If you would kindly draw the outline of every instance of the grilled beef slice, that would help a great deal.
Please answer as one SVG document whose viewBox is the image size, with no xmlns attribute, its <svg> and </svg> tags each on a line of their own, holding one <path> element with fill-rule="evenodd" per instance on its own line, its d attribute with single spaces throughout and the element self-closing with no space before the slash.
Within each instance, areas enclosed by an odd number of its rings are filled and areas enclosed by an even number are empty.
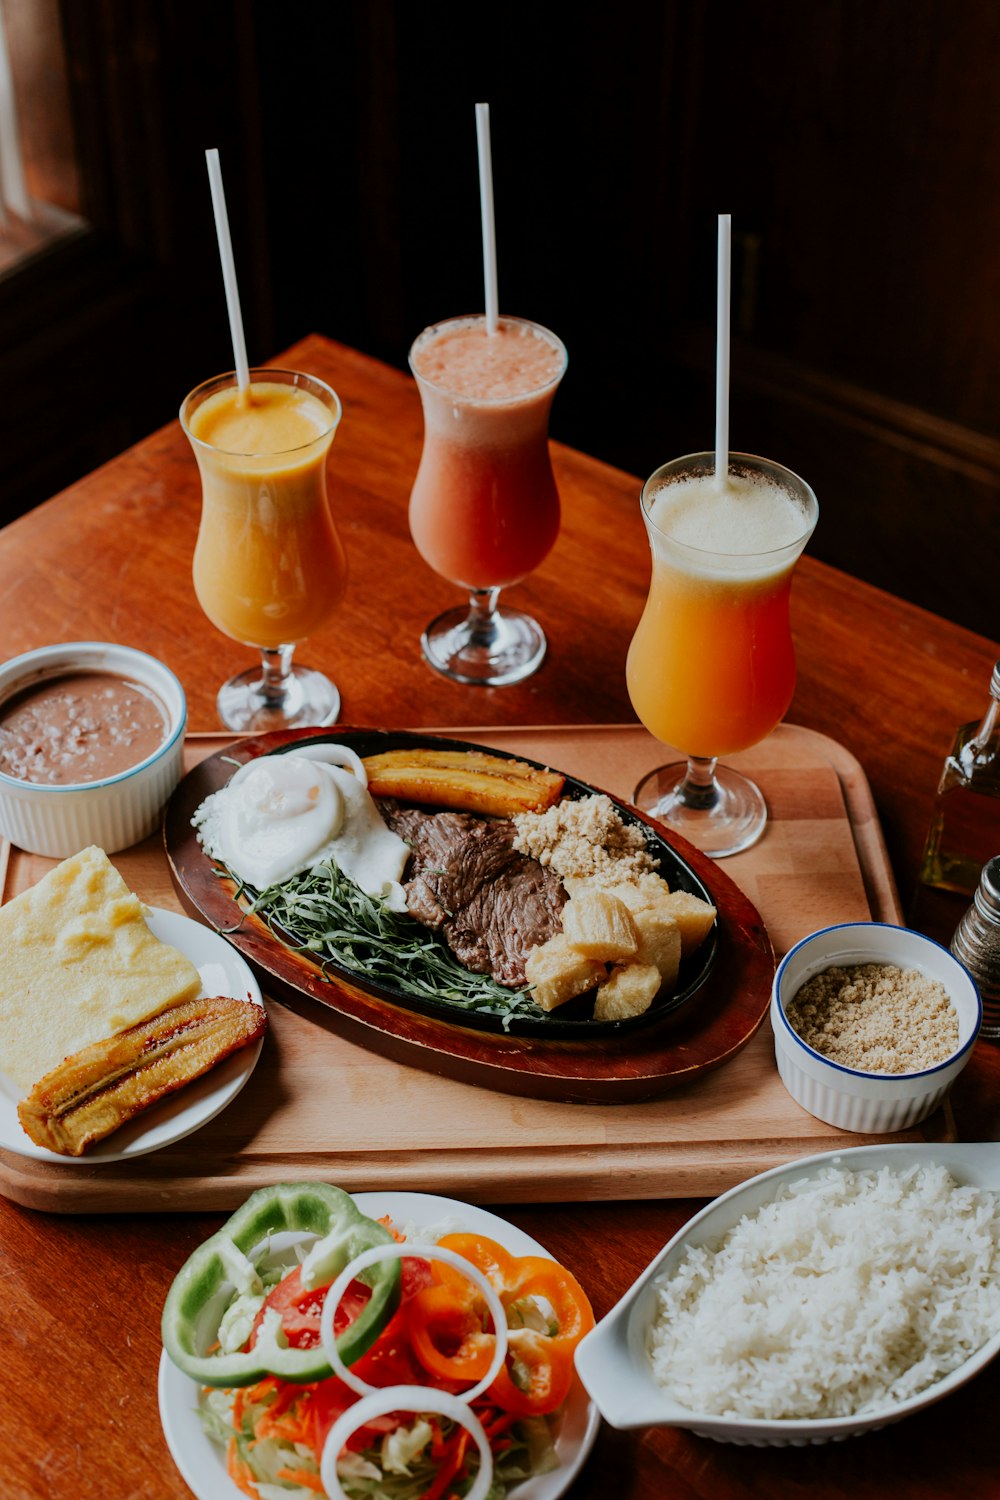
<svg viewBox="0 0 1000 1500">
<path fill-rule="evenodd" d="M 486 820 L 455 811 L 432 814 L 383 802 L 380 809 L 387 824 L 411 845 L 413 857 L 405 887 L 408 912 L 427 927 L 440 931 L 460 962 L 473 972 L 490 974 L 500 984 L 514 988 L 526 983 L 525 964 L 528 952 L 561 929 L 561 911 L 568 898 L 559 879 L 531 857 L 513 849 L 514 825 L 506 820 Z"/>
</svg>

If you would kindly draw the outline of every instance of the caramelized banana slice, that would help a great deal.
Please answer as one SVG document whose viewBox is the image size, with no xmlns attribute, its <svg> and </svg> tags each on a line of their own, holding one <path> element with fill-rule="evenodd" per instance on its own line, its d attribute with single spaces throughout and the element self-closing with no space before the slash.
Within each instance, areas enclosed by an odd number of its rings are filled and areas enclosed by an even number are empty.
<svg viewBox="0 0 1000 1500">
<path fill-rule="evenodd" d="M 22 1127 L 36 1144 L 61 1154 L 76 1156 L 139 1113 L 211 1069 L 232 1052 L 260 1038 L 268 1023 L 263 1007 L 230 997 L 191 998 L 70 1056 L 38 1082 L 17 1107 Z"/>
<path fill-rule="evenodd" d="M 390 796 L 401 800 L 505 817 L 528 811 L 542 811 L 558 799 L 564 784 L 564 777 L 517 760 L 504 759 L 482 751 L 461 752 L 431 748 L 393 750 L 364 759 L 369 791 L 376 796 Z"/>
</svg>

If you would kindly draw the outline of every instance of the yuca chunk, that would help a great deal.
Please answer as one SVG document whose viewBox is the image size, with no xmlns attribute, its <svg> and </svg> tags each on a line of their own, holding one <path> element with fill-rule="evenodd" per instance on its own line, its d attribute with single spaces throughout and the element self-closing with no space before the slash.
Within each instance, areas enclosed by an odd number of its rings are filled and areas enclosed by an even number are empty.
<svg viewBox="0 0 1000 1500">
<path fill-rule="evenodd" d="M 652 904 L 670 892 L 670 886 L 660 875 L 652 872 L 644 872 L 635 879 L 610 881 L 590 875 L 585 876 L 563 877 L 563 883 L 571 897 L 576 897 L 585 891 L 602 890 L 614 896 L 627 906 L 631 912 Z"/>
<path fill-rule="evenodd" d="M 529 953 L 525 967 L 528 984 L 532 987 L 532 998 L 542 1009 L 549 1011 L 592 988 L 605 977 L 605 966 L 577 951 L 569 943 L 564 932 L 560 932 Z"/>
<path fill-rule="evenodd" d="M 662 903 L 636 912 L 632 918 L 638 939 L 636 958 L 640 964 L 654 964 L 660 975 L 662 984 L 672 988 L 676 982 L 682 955 L 682 938 L 678 922 Z"/>
<path fill-rule="evenodd" d="M 606 961 L 633 957 L 637 953 L 638 942 L 635 924 L 627 907 L 616 897 L 596 887 L 582 891 L 569 902 L 562 912 L 563 931 L 572 948 L 589 958 Z"/>
<path fill-rule="evenodd" d="M 698 948 L 706 937 L 716 919 L 716 908 L 687 892 L 677 890 L 663 899 L 663 909 L 676 920 L 680 932 L 682 957 L 686 957 Z"/>
<path fill-rule="evenodd" d="M 618 1020 L 639 1015 L 647 1010 L 661 987 L 661 976 L 658 968 L 653 964 L 632 963 L 625 966 L 616 966 L 607 980 L 598 990 L 594 1007 L 594 1020 L 603 1021 Z"/>
</svg>

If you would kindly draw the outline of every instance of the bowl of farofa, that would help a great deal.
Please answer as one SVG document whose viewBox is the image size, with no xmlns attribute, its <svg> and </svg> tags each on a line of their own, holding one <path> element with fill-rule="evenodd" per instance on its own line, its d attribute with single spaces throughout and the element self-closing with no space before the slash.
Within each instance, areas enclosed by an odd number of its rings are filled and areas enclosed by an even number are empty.
<svg viewBox="0 0 1000 1500">
<path fill-rule="evenodd" d="M 852 923 L 825 928 L 804 939 L 787 954 L 777 970 L 772 990 L 771 1015 L 778 1071 L 791 1096 L 812 1115 L 841 1129 L 864 1133 L 885 1133 L 908 1128 L 932 1114 L 968 1061 L 981 1024 L 982 1008 L 977 988 L 965 968 L 944 947 L 919 932 L 880 923 Z"/>
</svg>

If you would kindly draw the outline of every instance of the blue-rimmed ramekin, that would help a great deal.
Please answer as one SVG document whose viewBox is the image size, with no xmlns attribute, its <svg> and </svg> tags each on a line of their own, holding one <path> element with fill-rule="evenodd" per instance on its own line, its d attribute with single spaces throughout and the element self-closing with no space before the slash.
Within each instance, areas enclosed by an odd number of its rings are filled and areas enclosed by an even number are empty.
<svg viewBox="0 0 1000 1500">
<path fill-rule="evenodd" d="M 109 673 L 135 681 L 153 693 L 166 709 L 167 726 L 164 738 L 155 751 L 131 768 L 105 779 L 70 785 L 50 785 L 28 782 L 0 772 L 0 832 L 21 850 L 54 858 L 66 858 L 93 844 L 110 854 L 139 842 L 156 831 L 163 808 L 181 777 L 187 699 L 175 673 L 153 657 L 133 648 L 112 643 L 74 642 L 40 648 L 10 659 L 0 667 L 0 705 L 24 689 L 50 679 L 81 672 Z"/>
<path fill-rule="evenodd" d="M 850 923 L 817 930 L 792 948 L 778 967 L 772 989 L 771 1014 L 777 1066 L 784 1085 L 796 1102 L 817 1118 L 844 1131 L 878 1135 L 905 1129 L 924 1119 L 936 1109 L 968 1061 L 981 1024 L 982 1008 L 977 988 L 967 971 L 943 946 L 916 931 L 880 923 Z M 807 1045 L 788 1022 L 786 1010 L 805 981 L 828 968 L 887 962 L 903 969 L 916 969 L 943 984 L 957 1013 L 959 1034 L 956 1048 L 944 1061 L 922 1070 L 898 1074 L 865 1072 L 836 1063 Z"/>
</svg>

